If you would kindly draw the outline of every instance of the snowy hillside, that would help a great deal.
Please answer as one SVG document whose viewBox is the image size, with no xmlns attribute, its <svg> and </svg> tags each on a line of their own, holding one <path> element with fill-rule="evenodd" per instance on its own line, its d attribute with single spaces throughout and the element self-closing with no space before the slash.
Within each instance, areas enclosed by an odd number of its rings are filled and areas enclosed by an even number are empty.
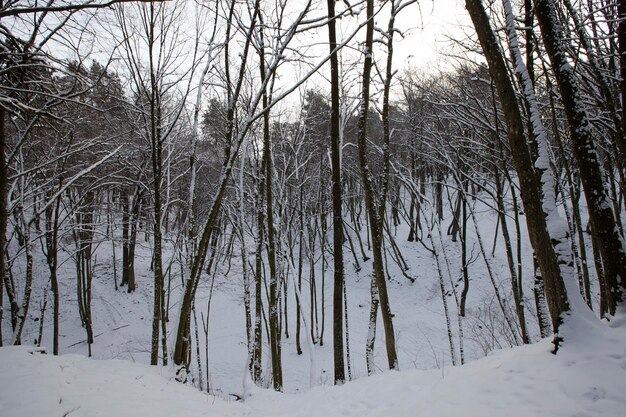
<svg viewBox="0 0 626 417">
<path fill-rule="evenodd" d="M 400 370 L 442 368 L 452 367 L 451 351 L 435 258 L 421 243 L 406 241 L 407 227 L 402 224 L 395 233 L 398 245 L 410 267 L 405 273 L 416 281 L 412 282 L 390 261 L 389 294 L 396 332 Z M 112 247 L 109 241 L 102 242 L 95 252 L 92 308 L 94 332 L 92 356 L 97 359 L 121 359 L 144 364 L 149 363 L 150 323 L 152 312 L 153 273 L 150 269 L 151 241 L 140 238 L 136 256 L 137 290 L 129 295 L 122 286 L 117 292 L 114 285 Z M 236 258 L 218 262 L 214 276 L 204 275 L 199 285 L 196 301 L 199 350 L 203 363 L 202 375 L 206 381 L 206 340 L 208 344 L 209 378 L 211 392 L 224 398 L 239 390 L 246 360 L 245 321 L 240 260 Z M 511 346 L 484 264 L 479 260 L 475 234 L 468 230 L 468 246 L 472 247 L 471 278 L 463 336 L 459 331 L 452 285 L 458 293 L 461 284 L 457 281 L 460 258 L 459 244 L 446 235 L 432 237 L 439 253 L 451 323 L 452 342 L 457 360 L 462 346 L 466 362 L 482 357 L 490 351 Z M 354 379 L 366 376 L 365 352 L 370 301 L 371 260 L 360 264 L 361 270 L 357 271 L 352 263 L 346 265 L 346 292 L 350 357 L 350 376 Z M 332 385 L 332 270 L 328 266 L 322 292 L 321 258 L 315 265 L 318 321 L 314 329 L 313 380 L 314 385 Z M 287 325 L 283 327 L 282 351 L 284 366 L 285 393 L 308 390 L 311 378 L 311 360 L 304 328 L 301 337 L 303 355 L 296 354 L 295 337 L 296 302 L 293 282 L 289 282 L 287 297 Z M 62 264 L 60 327 L 60 353 L 88 354 L 85 331 L 78 314 L 73 263 L 70 259 Z M 42 323 L 41 311 L 47 284 L 45 258 L 35 256 L 35 275 L 42 277 L 34 281 L 33 304 L 23 335 L 24 344 L 36 340 Z M 172 346 L 172 327 L 177 321 L 181 286 L 180 267 L 175 258 L 171 269 L 168 334 Z M 489 258 L 501 292 L 509 294 L 504 245 L 499 240 L 494 256 Z M 479 200 L 475 204 L 482 232 L 491 248 L 495 221 L 491 213 Z M 377 340 L 374 352 L 378 373 L 386 368 L 383 325 L 377 326 Z M 49 310 L 44 314 L 41 345 L 51 351 L 52 324 Z M 308 320 L 311 309 L 308 292 L 310 270 L 305 266 L 303 284 L 303 310 Z M 266 381 L 271 379 L 270 350 L 264 345 L 264 370 Z M 533 305 L 531 279 L 525 279 L 529 314 Z M 532 314 L 527 317 L 533 340 L 538 340 L 536 320 Z M 191 364 L 194 381 L 199 384 L 195 359 Z M 524 264 L 524 274 L 532 276 L 532 265 Z M 523 241 L 522 253 L 530 253 L 529 242 Z M 172 251 L 166 246 L 166 262 L 171 261 Z M 120 268 L 119 245 L 116 245 L 118 272 Z M 451 221 L 451 214 L 446 213 L 445 225 Z M 10 326 L 3 326 L 8 338 Z M 449 266 L 444 266 L 444 252 Z M 23 272 L 17 264 L 16 273 Z M 323 346 L 319 343 L 323 331 Z"/>
<path fill-rule="evenodd" d="M 114 360 L 92 360 L 76 355 L 53 356 L 39 353 L 36 348 L 16 347 L 0 349 L 0 415 L 7 417 L 69 416 L 74 417 L 113 416 L 117 417 L 216 416 L 289 416 L 293 417 L 440 416 L 486 417 L 490 416 L 621 417 L 626 407 L 622 386 L 626 380 L 626 316 L 620 315 L 608 325 L 600 323 L 582 326 L 578 329 L 585 332 L 585 343 L 566 345 L 558 355 L 551 355 L 549 339 L 533 345 L 504 350 L 461 367 L 449 367 L 428 371 L 414 371 L 388 372 L 335 387 L 323 386 L 301 394 L 281 394 L 255 388 L 244 402 L 227 402 L 173 381 L 166 369 Z"/>
<path fill-rule="evenodd" d="M 152 416 L 299 417 L 626 417 L 626 78 L 626 1 L 506 0 L 373 0 L 353 1 L 285 0 L 9 0 L 0 3 L 0 417 Z M 436 43 L 442 61 L 426 66 L 424 44 L 437 23 L 445 27 Z M 458 17 L 453 25 L 434 16 Z"/>
</svg>

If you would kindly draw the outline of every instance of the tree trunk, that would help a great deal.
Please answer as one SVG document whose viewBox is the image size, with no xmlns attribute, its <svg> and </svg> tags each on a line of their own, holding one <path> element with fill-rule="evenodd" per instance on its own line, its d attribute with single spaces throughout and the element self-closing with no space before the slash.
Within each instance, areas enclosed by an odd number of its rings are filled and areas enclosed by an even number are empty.
<svg viewBox="0 0 626 417">
<path fill-rule="evenodd" d="M 243 130 L 237 133 L 236 141 L 232 142 L 235 135 L 235 128 L 234 124 L 235 112 L 234 104 L 238 101 L 242 86 L 248 53 L 257 17 L 258 7 L 255 7 L 255 12 L 252 18 L 252 22 L 246 36 L 245 44 L 241 55 L 243 59 L 239 72 L 239 79 L 231 92 L 230 75 L 227 65 L 226 73 L 228 90 L 228 99 L 226 141 L 228 148 L 223 163 L 219 182 L 210 207 L 208 216 L 198 243 L 189 277 L 186 281 L 181 306 L 173 359 L 176 365 L 182 365 L 189 342 L 185 335 L 185 329 L 190 326 L 191 308 L 206 256 L 213 228 L 216 223 L 233 168 L 233 162 L 251 124 L 247 124 Z M 231 1 L 228 20 L 226 38 L 230 38 L 230 30 L 234 12 L 235 1 Z M 224 46 L 225 62 L 230 62 L 228 43 Z"/>
<path fill-rule="evenodd" d="M 2 291 L 1 286 L 8 281 L 6 275 L 5 255 L 6 237 L 8 217 L 7 207 L 8 179 L 8 172 L 6 162 L 6 155 L 5 112 L 4 108 L 0 105 L 0 300 L 2 300 Z M 2 346 L 2 334 L 1 330 L 4 307 L 0 301 L 0 346 Z"/>
<path fill-rule="evenodd" d="M 542 205 L 541 192 L 527 146 L 520 110 L 517 103 L 517 99 L 502 53 L 483 6 L 481 0 L 466 0 L 466 7 L 471 17 L 484 53 L 487 59 L 491 74 L 499 96 L 506 122 L 511 153 L 516 170 L 518 174 L 522 200 L 524 206 L 530 239 L 535 250 L 545 283 L 547 301 L 550 308 L 551 321 L 556 334 L 562 321 L 561 314 L 569 310 L 567 296 L 555 253 L 547 227 Z M 555 339 L 557 349 L 560 339 Z"/>
<path fill-rule="evenodd" d="M 154 224 L 153 222 L 154 234 L 153 263 L 154 269 L 154 289 L 151 346 L 151 365 L 157 365 L 159 353 L 159 337 L 161 321 L 163 317 L 163 294 L 164 282 L 162 264 L 162 203 L 161 194 L 162 172 L 163 165 L 162 160 L 161 93 L 157 78 L 154 45 L 156 40 L 154 31 L 158 17 L 155 15 L 154 4 L 150 4 L 148 51 L 150 68 L 150 95 L 149 99 L 150 111 L 149 117 L 150 121 L 149 137 L 151 146 L 152 178 L 153 184 Z M 162 359 L 163 365 L 167 365 L 167 355 L 165 354 Z"/>
<path fill-rule="evenodd" d="M 26 277 L 24 287 L 24 291 L 22 299 L 22 303 L 17 314 L 17 323 L 14 332 L 11 345 L 21 345 L 21 338 L 24 327 L 28 318 L 28 314 L 32 292 L 33 274 L 33 256 L 32 245 L 30 237 L 30 230 L 31 224 L 25 220 L 23 210 L 21 213 L 21 226 L 24 227 L 24 246 L 26 257 Z"/>
<path fill-rule="evenodd" d="M 549 322 L 548 318 L 549 312 L 545 310 L 547 308 L 546 304 L 544 282 L 539 266 L 537 262 L 536 256 L 533 256 L 534 276 L 534 296 L 538 322 L 541 339 L 550 336 Z"/>
<path fill-rule="evenodd" d="M 265 184 L 266 211 L 268 250 L 267 252 L 270 276 L 269 318 L 270 330 L 270 347 L 272 366 L 273 386 L 276 391 L 282 391 L 283 386 L 280 341 L 278 297 L 278 279 L 276 265 L 276 248 L 275 233 L 273 216 L 273 176 L 272 153 L 270 135 L 270 129 L 269 110 L 266 110 L 263 115 L 263 160 Z M 263 46 L 260 47 L 260 74 L 262 82 L 266 82 L 266 66 Z M 263 90 L 262 105 L 264 109 L 268 107 L 268 95 L 266 90 Z M 260 28 L 260 42 L 263 43 L 263 32 Z"/>
<path fill-rule="evenodd" d="M 262 300 L 263 266 L 262 249 L 264 245 L 264 222 L 265 224 L 263 204 L 265 195 L 263 174 L 264 170 L 264 163 L 258 174 L 259 179 L 257 197 L 257 239 L 255 261 L 255 314 L 254 339 L 253 374 L 253 379 L 258 385 L 261 381 L 262 375 L 262 348 L 263 344 L 262 333 L 262 319 L 263 311 Z"/>
<path fill-rule="evenodd" d="M 626 0 L 617 0 L 618 12 L 618 46 L 620 70 L 620 94 L 622 107 L 621 112 L 622 133 L 626 135 Z M 621 149 L 622 157 L 621 159 L 626 162 L 626 137 L 618 137 L 619 145 L 619 149 Z M 625 285 L 626 277 L 622 276 L 622 285 Z M 626 183 L 623 187 L 626 187 Z"/>
<path fill-rule="evenodd" d="M 621 237 L 616 226 L 616 222 L 609 198 L 603 185 L 601 169 L 596 152 L 591 125 L 574 71 L 563 49 L 564 41 L 562 37 L 562 30 L 555 5 L 552 0 L 542 0 L 535 3 L 535 10 L 545 46 L 555 75 L 570 128 L 570 134 L 573 149 L 579 169 L 584 190 L 588 205 L 589 216 L 599 241 L 599 246 L 602 257 L 609 294 L 607 305 L 610 314 L 615 314 L 616 305 L 623 300 L 623 292 L 626 287 L 626 255 Z"/>
<path fill-rule="evenodd" d="M 45 213 L 45 221 L 46 229 L 45 233 L 46 249 L 46 258 L 50 273 L 51 287 L 53 294 L 53 354 L 58 356 L 59 350 L 58 346 L 59 338 L 59 321 L 60 299 L 58 277 L 58 243 L 59 213 L 61 196 L 58 196 L 54 204 L 46 208 Z"/>
<path fill-rule="evenodd" d="M 364 65 L 363 69 L 361 107 L 358 122 L 358 156 L 362 181 L 365 194 L 365 200 L 370 226 L 373 257 L 373 273 L 378 294 L 384 329 L 388 363 L 389 369 L 398 369 L 398 364 L 394 331 L 385 275 L 382 250 L 383 238 L 382 216 L 384 212 L 384 202 L 381 202 L 380 207 L 376 207 L 374 192 L 369 165 L 367 159 L 367 122 L 369 109 L 370 89 L 370 77 L 372 66 L 374 19 L 374 0 L 367 0 L 367 17 Z"/>
</svg>

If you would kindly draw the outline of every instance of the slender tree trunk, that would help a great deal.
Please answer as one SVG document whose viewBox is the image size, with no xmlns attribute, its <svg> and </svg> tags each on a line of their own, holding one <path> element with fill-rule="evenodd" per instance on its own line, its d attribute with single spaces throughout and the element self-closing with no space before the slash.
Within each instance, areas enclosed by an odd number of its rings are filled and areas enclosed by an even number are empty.
<svg viewBox="0 0 626 417">
<path fill-rule="evenodd" d="M 443 244 L 443 237 L 441 231 L 441 221 L 439 218 L 436 222 L 438 235 L 439 235 L 439 240 L 441 244 L 441 252 L 443 256 L 446 267 L 446 269 L 457 308 L 458 340 L 459 338 L 459 355 L 460 363 L 462 366 L 465 362 L 464 337 L 463 332 L 463 318 L 460 314 L 460 305 L 458 295 L 451 272 L 450 264 L 445 247 Z M 449 326 L 448 331 L 449 340 L 451 351 L 451 357 L 453 365 L 456 363 L 455 357 L 456 357 L 454 346 L 452 339 L 452 332 Z M 438 263 L 437 267 L 440 268 L 439 262 L 437 259 L 437 254 L 434 250 L 433 253 Z M 440 279 L 443 279 L 441 270 L 439 269 Z M 430 237 L 433 248 L 434 246 L 432 236 Z M 444 300 L 444 309 L 447 302 Z M 449 324 L 449 319 L 447 316 L 447 324 Z"/>
<path fill-rule="evenodd" d="M 438 170 L 436 173 L 436 180 L 434 188 L 437 217 L 439 221 L 443 220 L 443 185 L 445 178 L 442 172 Z"/>
<path fill-rule="evenodd" d="M 115 227 L 115 221 L 113 211 L 113 191 L 107 191 L 107 213 L 106 211 L 107 219 L 107 236 L 111 245 L 112 253 L 112 265 L 114 285 L 115 291 L 119 291 L 118 281 L 117 258 L 114 231 Z"/>
<path fill-rule="evenodd" d="M 140 204 L 141 196 L 137 191 L 131 199 L 128 193 L 124 191 L 122 208 L 123 212 L 122 226 L 123 242 L 122 265 L 122 285 L 127 285 L 127 290 L 129 293 L 135 291 L 136 287 L 135 272 L 134 263 L 137 234 L 138 218 L 140 210 Z"/>
<path fill-rule="evenodd" d="M 276 245 L 274 224 L 273 201 L 273 174 L 272 153 L 270 135 L 270 129 L 269 110 L 266 110 L 263 115 L 263 162 L 264 168 L 266 207 L 267 235 L 268 244 L 267 248 L 267 252 L 270 276 L 269 318 L 270 330 L 270 348 L 272 364 L 273 386 L 276 391 L 282 391 L 283 388 L 281 354 L 280 349 L 279 310 L 279 287 L 276 263 Z M 260 74 L 262 82 L 266 82 L 266 66 L 263 46 L 260 47 Z M 266 90 L 263 91 L 262 104 L 263 108 L 267 108 L 268 104 L 268 94 Z M 263 32 L 261 28 L 259 37 L 262 45 L 263 39 Z"/>
<path fill-rule="evenodd" d="M 51 286 L 53 294 L 53 354 L 58 356 L 59 350 L 58 344 L 59 340 L 59 321 L 60 299 L 58 277 L 58 241 L 59 213 L 61 197 L 58 196 L 54 205 L 50 205 L 45 211 L 45 215 L 46 231 L 45 235 L 46 245 L 46 256 L 50 274 Z"/>
<path fill-rule="evenodd" d="M 468 293 L 470 280 L 469 279 L 469 267 L 467 257 L 467 222 L 468 218 L 467 213 L 467 202 L 465 196 L 465 192 L 461 193 L 460 188 L 459 190 L 458 202 L 460 200 L 461 208 L 460 212 L 461 220 L 460 218 L 461 225 L 460 229 L 461 257 L 461 266 L 463 282 L 463 287 L 460 300 L 459 313 L 460 317 L 465 317 L 466 311 L 465 307 Z M 466 188 L 466 184 L 460 186 Z"/>
<path fill-rule="evenodd" d="M 626 0 L 617 0 L 618 12 L 618 46 L 620 70 L 620 85 L 619 83 L 621 102 L 621 132 L 626 135 Z M 622 160 L 626 162 L 626 137 L 617 137 L 622 154 Z M 626 278 L 622 276 L 622 286 Z M 622 187 L 622 188 L 626 187 L 626 184 Z"/>
<path fill-rule="evenodd" d="M 22 227 L 24 227 L 24 246 L 26 258 L 26 274 L 22 302 L 17 315 L 17 323 L 13 335 L 11 345 L 21 345 L 21 338 L 28 316 L 32 292 L 33 274 L 33 255 L 30 231 L 31 224 L 25 220 L 23 211 L 21 214 L 21 219 Z"/>
<path fill-rule="evenodd" d="M 238 223 L 236 227 L 238 236 L 240 243 L 240 251 L 244 289 L 244 303 L 246 330 L 246 337 L 248 357 L 248 363 L 250 376 L 254 377 L 253 371 L 254 353 L 254 330 L 252 326 L 251 305 L 251 288 L 250 275 L 248 267 L 248 259 L 247 248 L 245 240 L 245 202 L 244 179 L 244 169 L 246 158 L 245 152 L 240 158 L 240 163 L 239 180 L 237 194 L 239 202 L 237 221 Z"/>
<path fill-rule="evenodd" d="M 326 260 L 326 234 L 327 228 L 326 215 L 323 210 L 320 219 L 320 242 L 321 264 L 321 309 L 320 307 L 321 315 L 321 326 L 319 342 L 321 347 L 324 345 L 325 315 L 325 294 Z M 326 197 L 324 192 L 322 192 L 322 208 L 326 206 Z M 324 180 L 322 177 L 321 186 L 322 191 L 326 190 L 326 185 Z"/>
<path fill-rule="evenodd" d="M 40 311 L 39 324 L 38 335 L 36 340 L 37 342 L 37 346 L 40 347 L 42 342 L 44 328 L 45 322 L 45 314 L 47 306 L 48 296 L 48 291 L 47 287 L 46 287 L 41 305 Z"/>
<path fill-rule="evenodd" d="M 528 149 L 524 132 L 524 127 L 514 88 L 508 74 L 508 70 L 498 43 L 481 0 L 466 0 L 466 7 L 471 17 L 484 53 L 487 59 L 491 74 L 499 96 L 506 122 L 511 153 L 516 170 L 518 174 L 522 200 L 524 207 L 531 242 L 536 253 L 546 286 L 546 295 L 553 327 L 556 333 L 562 321 L 561 314 L 569 310 L 569 304 L 565 287 L 548 231 L 542 205 L 541 192 Z M 555 351 L 561 339 L 557 338 L 555 342 Z"/>
<path fill-rule="evenodd" d="M 133 202 L 132 211 L 129 218 L 129 239 L 127 249 L 127 257 L 126 261 L 127 273 L 127 292 L 134 292 L 136 288 L 135 264 L 135 257 L 138 228 L 138 222 L 141 206 L 141 194 L 136 193 Z"/>
<path fill-rule="evenodd" d="M 255 310 L 254 343 L 253 370 L 253 379 L 258 385 L 261 381 L 262 375 L 262 348 L 263 342 L 262 327 L 263 305 L 262 307 L 263 260 L 262 255 L 264 243 L 264 227 L 265 221 L 263 205 L 265 194 L 265 185 L 263 173 L 265 169 L 263 163 L 259 173 L 259 179 L 257 197 L 257 236 L 255 262 Z"/>
<path fill-rule="evenodd" d="M 2 323 L 4 307 L 1 301 L 3 300 L 1 286 L 8 281 L 6 275 L 5 255 L 6 237 L 8 217 L 7 205 L 8 181 L 8 172 L 6 162 L 6 155 L 5 112 L 4 108 L 0 105 L 0 347 L 3 344 L 1 327 Z"/>
<path fill-rule="evenodd" d="M 76 258 L 77 296 L 81 321 L 86 330 L 88 351 L 90 357 L 92 353 L 92 345 L 94 340 L 92 314 L 91 308 L 92 290 L 93 266 L 92 260 L 93 250 L 93 238 L 95 230 L 94 220 L 95 204 L 95 192 L 90 190 L 84 192 L 84 196 L 80 194 L 80 189 L 74 192 L 76 206 L 74 229 L 74 237 L 76 249 Z"/>
<path fill-rule="evenodd" d="M 373 273 L 383 320 L 388 363 L 390 369 L 398 369 L 398 364 L 394 331 L 385 275 L 382 250 L 383 240 L 382 216 L 384 212 L 384 202 L 381 202 L 380 207 L 376 207 L 374 192 L 369 165 L 367 158 L 367 122 L 369 109 L 370 89 L 370 78 L 372 66 L 374 19 L 374 0 L 367 0 L 366 6 L 367 16 L 365 52 L 363 72 L 361 105 L 358 123 L 358 156 L 363 186 L 365 194 L 365 199 L 370 225 L 372 248 L 374 260 L 373 267 Z"/>
<path fill-rule="evenodd" d="M 129 248 L 128 250 L 130 237 L 129 230 L 129 209 L 128 192 L 124 190 L 122 193 L 121 198 L 122 202 L 121 206 L 122 212 L 122 275 L 121 286 L 127 285 L 129 278 Z"/>
<path fill-rule="evenodd" d="M 346 362 L 347 374 L 348 380 L 352 380 L 351 361 L 350 359 L 351 357 L 349 337 L 349 325 L 347 292 L 346 285 L 343 285 L 343 299 L 345 327 L 345 336 L 346 358 Z"/>
<path fill-rule="evenodd" d="M 298 243 L 298 261 L 297 270 L 298 278 L 297 283 L 294 284 L 294 290 L 299 292 L 301 295 L 302 282 L 304 247 L 304 226 L 303 187 L 299 187 L 299 210 L 298 214 L 299 220 Z M 297 304 L 296 315 L 296 348 L 298 355 L 302 354 L 301 341 L 300 343 L 301 323 L 301 316 L 302 316 L 300 296 L 296 297 Z"/>
<path fill-rule="evenodd" d="M 372 375 L 375 371 L 374 350 L 376 336 L 377 320 L 377 315 L 380 301 L 378 289 L 376 283 L 376 278 L 372 275 L 370 286 L 370 296 L 371 302 L 370 307 L 367 338 L 366 343 L 366 363 L 368 375 Z"/>
<path fill-rule="evenodd" d="M 161 119 L 160 115 L 161 109 L 161 100 L 155 65 L 154 51 L 156 38 L 155 27 L 158 18 L 155 14 L 155 4 L 150 4 L 149 24 L 148 49 L 150 69 L 150 94 L 149 98 L 150 112 L 149 116 L 150 122 L 150 128 L 149 135 L 151 147 L 151 154 L 153 181 L 154 227 L 154 247 L 153 251 L 154 287 L 151 348 L 151 365 L 157 365 L 159 353 L 159 337 L 161 320 L 163 320 L 163 292 L 164 282 L 162 264 L 162 207 L 161 194 L 162 172 L 162 150 Z M 162 359 L 163 365 L 167 365 L 167 354 Z"/>
<path fill-rule="evenodd" d="M 518 320 L 520 327 L 520 331 L 523 343 L 527 345 L 530 341 L 526 326 L 524 304 L 519 291 L 518 284 L 518 280 L 508 226 L 506 220 L 506 211 L 503 199 L 501 181 L 496 167 L 494 172 L 496 173 L 494 180 L 496 182 L 498 215 L 499 221 L 501 225 L 509 269 L 511 277 L 511 287 L 515 305 Z"/>
<path fill-rule="evenodd" d="M 5 247 L 3 259 L 5 267 L 4 280 L 4 287 L 7 294 L 8 300 L 10 307 L 11 319 L 11 327 L 13 331 L 15 331 L 17 324 L 19 312 L 20 307 L 17 301 L 16 292 L 14 282 L 11 271 L 9 263 L 9 256 L 8 251 Z"/>
<path fill-rule="evenodd" d="M 626 287 L 626 257 L 623 242 L 617 228 L 613 211 L 603 184 L 601 169 L 595 148 L 592 128 L 574 71 L 563 49 L 564 42 L 555 4 L 552 0 L 542 0 L 535 3 L 535 10 L 545 46 L 553 68 L 570 128 L 570 135 L 584 190 L 588 205 L 589 217 L 599 240 L 599 246 L 602 257 L 609 294 L 607 305 L 609 313 L 614 314 L 616 306 L 623 298 L 623 292 Z"/>
<path fill-rule="evenodd" d="M 444 280 L 441 266 L 437 250 L 436 248 L 433 252 L 435 258 L 439 281 L 439 285 L 440 289 L 446 322 L 449 346 L 452 364 L 455 366 L 457 365 L 456 349 L 455 349 L 448 304 L 447 299 L 447 292 L 445 288 Z M 432 235 L 429 235 L 430 240 L 434 249 L 434 240 L 432 239 Z M 459 321 L 462 316 L 459 309 Z M 441 228 L 440 224 L 434 227 Z M 439 229 L 440 239 L 441 237 L 441 233 Z M 445 250 L 442 245 L 442 249 Z"/>
<path fill-rule="evenodd" d="M 181 306 L 173 359 L 175 364 L 182 365 L 185 358 L 185 353 L 188 349 L 189 341 L 185 334 L 189 327 L 191 315 L 191 307 L 199 281 L 214 226 L 217 221 L 223 200 L 233 168 L 233 162 L 249 128 L 250 124 L 246 125 L 244 129 L 235 135 L 235 110 L 234 105 L 238 102 L 244 77 L 249 48 L 253 38 L 253 31 L 256 25 L 258 6 L 256 6 L 252 21 L 247 33 L 243 50 L 241 54 L 243 58 L 239 71 L 239 77 L 233 92 L 227 63 L 226 72 L 228 101 L 227 116 L 226 141 L 228 147 L 222 167 L 220 179 L 210 207 L 208 216 L 198 243 L 189 277 L 186 281 Z M 235 1 L 231 1 L 227 28 L 226 39 L 230 39 L 230 30 L 234 12 Z M 230 61 L 228 41 L 224 47 L 225 63 Z"/>
</svg>

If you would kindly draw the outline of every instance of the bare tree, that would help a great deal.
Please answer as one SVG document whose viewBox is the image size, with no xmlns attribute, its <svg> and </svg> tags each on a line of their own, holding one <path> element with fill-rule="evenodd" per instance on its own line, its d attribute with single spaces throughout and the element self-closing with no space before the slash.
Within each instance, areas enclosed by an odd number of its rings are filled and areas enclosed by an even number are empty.
<svg viewBox="0 0 626 417">
<path fill-rule="evenodd" d="M 606 306 L 609 313 L 614 314 L 616 306 L 623 300 L 626 283 L 626 256 L 623 239 L 620 235 L 610 201 L 603 184 L 602 173 L 596 150 L 595 140 L 574 69 L 567 60 L 563 50 L 562 26 L 558 19 L 555 3 L 551 0 L 536 2 L 535 11 L 546 50 L 550 59 L 570 127 L 570 135 L 586 198 L 588 202 L 588 209 L 594 235 L 600 248 L 605 275 L 607 289 Z"/>
<path fill-rule="evenodd" d="M 372 283 L 372 315 L 376 316 L 376 307 L 379 301 L 383 320 L 388 364 L 390 369 L 398 369 L 398 364 L 394 331 L 385 275 L 383 261 L 383 224 L 385 213 L 385 197 L 384 193 L 377 198 L 374 190 L 367 155 L 367 135 L 368 117 L 370 98 L 370 79 L 373 60 L 374 20 L 374 0 L 368 0 L 366 4 L 367 15 L 366 38 L 364 49 L 364 62 L 363 66 L 361 99 L 358 123 L 358 156 L 362 185 L 364 190 L 367 213 L 370 224 L 370 233 L 372 241 L 372 249 L 374 261 Z M 367 349 L 371 352 L 373 348 L 372 330 L 370 327 Z M 370 317 L 370 326 L 372 325 L 372 317 Z M 368 365 L 370 372 L 372 364 Z M 382 180 L 388 181 L 388 178 Z"/>
<path fill-rule="evenodd" d="M 538 260 L 546 286 L 546 294 L 553 326 L 555 333 L 557 332 L 562 320 L 562 314 L 570 309 L 564 284 L 558 264 L 557 256 L 551 243 L 551 237 L 548 232 L 545 215 L 543 210 L 541 190 L 526 143 L 523 123 L 514 88 L 507 69 L 501 49 L 481 0 L 466 0 L 466 7 L 473 21 L 483 52 L 486 56 L 492 78 L 496 87 L 504 115 L 512 158 L 518 175 L 530 238 Z M 558 347 L 560 339 L 557 335 L 555 339 L 555 351 Z"/>
</svg>

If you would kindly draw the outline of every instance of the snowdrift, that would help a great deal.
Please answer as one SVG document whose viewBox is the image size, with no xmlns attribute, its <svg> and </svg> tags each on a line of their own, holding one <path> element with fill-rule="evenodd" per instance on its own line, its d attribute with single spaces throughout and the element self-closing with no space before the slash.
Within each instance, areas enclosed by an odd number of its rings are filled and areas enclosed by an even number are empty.
<svg viewBox="0 0 626 417">
<path fill-rule="evenodd" d="M 0 417 L 42 417 L 65 416 L 78 417 L 111 416 L 119 417 L 202 416 L 253 416 L 327 417 L 338 416 L 423 416 L 427 417 L 471 416 L 620 417 L 626 415 L 626 397 L 622 394 L 626 379 L 626 316 L 622 314 L 607 324 L 599 322 L 570 326 L 571 337 L 556 355 L 550 354 L 551 341 L 547 339 L 533 345 L 498 351 L 487 357 L 460 367 L 449 367 L 427 371 L 388 372 L 354 381 L 338 387 L 319 386 L 301 394 L 282 394 L 255 388 L 244 402 L 230 402 L 204 394 L 191 387 L 180 384 L 172 378 L 170 369 L 153 367 L 117 360 L 95 360 L 76 355 L 51 356 L 36 348 L 22 347 L 0 348 Z"/>
</svg>

